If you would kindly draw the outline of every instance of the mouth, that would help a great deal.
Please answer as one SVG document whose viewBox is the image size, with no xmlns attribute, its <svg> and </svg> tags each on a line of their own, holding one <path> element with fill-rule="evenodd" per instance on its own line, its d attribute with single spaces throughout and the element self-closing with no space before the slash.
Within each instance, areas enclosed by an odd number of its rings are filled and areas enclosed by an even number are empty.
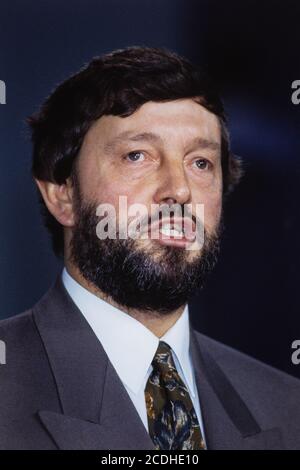
<svg viewBox="0 0 300 470">
<path fill-rule="evenodd" d="M 162 219 L 151 224 L 148 230 L 148 236 L 152 239 L 157 240 L 159 244 L 183 247 L 195 241 L 196 235 L 196 226 L 192 219 L 187 217 L 181 218 L 176 218 L 172 217 L 167 219 Z"/>
</svg>

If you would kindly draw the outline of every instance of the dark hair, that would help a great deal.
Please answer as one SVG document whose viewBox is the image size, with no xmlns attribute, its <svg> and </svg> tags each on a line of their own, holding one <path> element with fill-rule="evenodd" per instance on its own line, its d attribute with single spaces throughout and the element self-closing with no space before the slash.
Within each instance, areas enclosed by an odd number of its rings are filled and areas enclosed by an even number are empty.
<svg viewBox="0 0 300 470">
<path fill-rule="evenodd" d="M 207 76 L 185 59 L 172 52 L 160 48 L 138 47 L 130 47 L 95 58 L 85 67 L 58 86 L 46 100 L 37 113 L 27 119 L 32 131 L 33 153 L 32 173 L 35 178 L 61 184 L 72 174 L 73 163 L 80 150 L 84 137 L 94 121 L 105 115 L 117 115 L 123 117 L 131 115 L 143 104 L 149 101 L 168 101 L 185 98 L 194 98 L 207 109 L 219 117 L 222 131 L 222 165 L 224 194 L 228 193 L 238 181 L 241 175 L 240 161 L 230 152 L 229 136 L 222 102 Z M 53 249 L 58 256 L 63 254 L 63 226 L 51 215 L 40 196 L 45 223 L 52 236 Z"/>
</svg>

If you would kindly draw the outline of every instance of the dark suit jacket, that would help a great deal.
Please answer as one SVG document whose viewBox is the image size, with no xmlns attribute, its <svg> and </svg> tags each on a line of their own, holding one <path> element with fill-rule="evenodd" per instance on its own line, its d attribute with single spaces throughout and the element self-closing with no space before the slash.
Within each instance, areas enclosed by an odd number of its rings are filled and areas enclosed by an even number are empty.
<svg viewBox="0 0 300 470">
<path fill-rule="evenodd" d="M 130 398 L 95 334 L 69 296 L 59 278 L 39 302 L 30 310 L 0 323 L 0 339 L 6 342 L 6 365 L 0 365 L 0 449 L 154 449 L 153 444 Z M 300 449 L 300 381 L 261 363 L 198 333 L 190 326 L 191 350 L 201 405 L 208 449 Z"/>
</svg>

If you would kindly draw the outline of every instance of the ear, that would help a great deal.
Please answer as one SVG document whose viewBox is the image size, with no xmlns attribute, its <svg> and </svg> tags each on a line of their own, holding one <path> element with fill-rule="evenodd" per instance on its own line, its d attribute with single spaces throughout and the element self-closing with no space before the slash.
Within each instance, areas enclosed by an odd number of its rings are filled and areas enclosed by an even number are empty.
<svg viewBox="0 0 300 470">
<path fill-rule="evenodd" d="M 40 191 L 44 201 L 49 211 L 56 219 L 60 224 L 66 227 L 70 227 L 74 226 L 74 222 L 73 199 L 73 191 L 71 181 L 69 177 L 65 183 L 60 185 L 49 181 L 44 181 L 35 179 L 37 185 Z"/>
</svg>

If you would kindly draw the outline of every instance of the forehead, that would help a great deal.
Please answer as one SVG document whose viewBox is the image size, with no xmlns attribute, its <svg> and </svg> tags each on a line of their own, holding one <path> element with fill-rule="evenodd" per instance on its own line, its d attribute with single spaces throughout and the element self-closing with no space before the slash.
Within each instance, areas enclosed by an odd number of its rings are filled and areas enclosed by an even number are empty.
<svg viewBox="0 0 300 470">
<path fill-rule="evenodd" d="M 107 115 L 103 116 L 95 122 L 87 134 L 86 139 L 90 144 L 93 142 L 106 142 L 114 139 L 120 137 L 120 143 L 130 137 L 131 133 L 139 133 L 152 132 L 168 143 L 172 138 L 172 142 L 179 142 L 188 143 L 189 139 L 197 137 L 220 143 L 221 137 L 220 122 L 218 117 L 190 98 L 166 102 L 148 102 L 144 104 L 135 112 L 131 115 L 124 118 L 117 116 Z"/>
</svg>

